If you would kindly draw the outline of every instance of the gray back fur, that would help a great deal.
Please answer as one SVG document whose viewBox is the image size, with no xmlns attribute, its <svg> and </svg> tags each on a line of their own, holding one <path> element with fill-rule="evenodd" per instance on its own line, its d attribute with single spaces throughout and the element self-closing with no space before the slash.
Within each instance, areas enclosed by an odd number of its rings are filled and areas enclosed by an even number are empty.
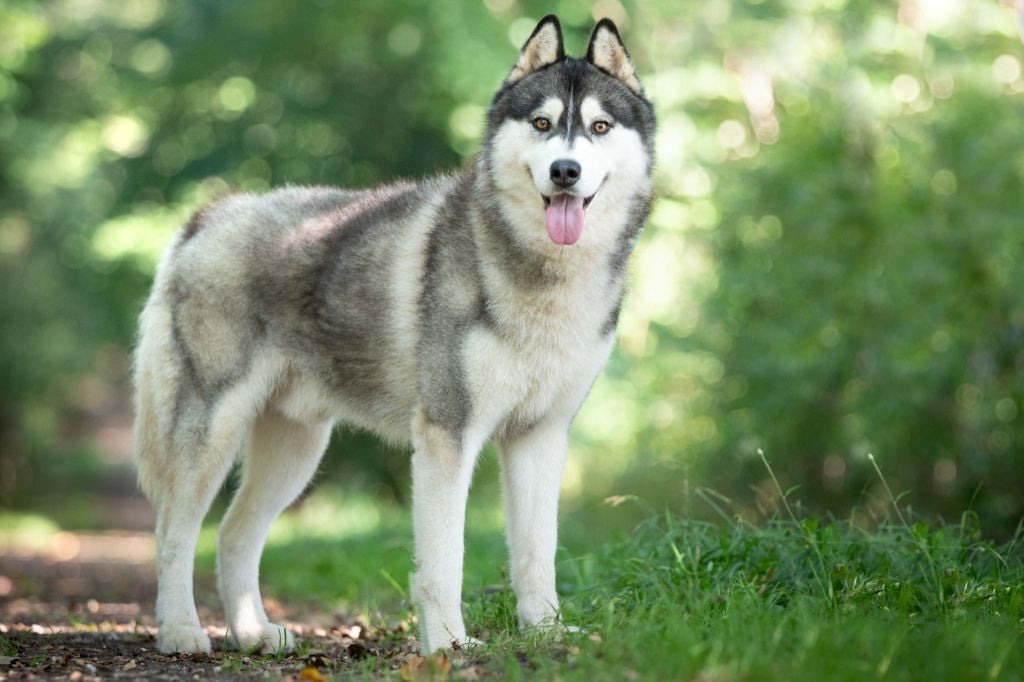
<svg viewBox="0 0 1024 682">
<path fill-rule="evenodd" d="M 288 187 L 262 195 L 235 194 L 206 207 L 189 222 L 163 262 L 150 304 L 169 309 L 178 374 L 172 423 L 201 435 L 221 394 L 250 373 L 257 357 L 270 354 L 286 359 L 271 383 L 268 402 L 303 384 L 323 397 L 341 418 L 369 428 L 392 440 L 408 440 L 411 411 L 419 405 L 428 420 L 458 435 L 473 409 L 459 349 L 471 329 L 483 327 L 504 338 L 515 340 L 523 325 L 543 324 L 542 319 L 519 319 L 508 312 L 510 297 L 529 303 L 532 297 L 578 286 L 583 260 L 601 270 L 603 312 L 593 329 L 573 331 L 596 342 L 614 332 L 624 288 L 624 265 L 650 209 L 649 177 L 643 178 L 629 202 L 615 211 L 618 234 L 614 248 L 591 254 L 586 246 L 541 248 L 523 241 L 496 183 L 495 150 L 498 132 L 507 121 L 526 121 L 546 98 L 559 97 L 566 105 L 549 134 L 571 138 L 591 136 L 580 116 L 583 100 L 594 97 L 617 124 L 636 132 L 650 169 L 655 121 L 651 102 L 587 60 L 564 57 L 500 88 L 489 108 L 482 150 L 470 167 L 454 175 L 363 190 Z M 525 414 L 510 414 L 495 432 L 507 435 L 530 427 Z M 408 286 L 395 284 L 408 276 Z"/>
</svg>

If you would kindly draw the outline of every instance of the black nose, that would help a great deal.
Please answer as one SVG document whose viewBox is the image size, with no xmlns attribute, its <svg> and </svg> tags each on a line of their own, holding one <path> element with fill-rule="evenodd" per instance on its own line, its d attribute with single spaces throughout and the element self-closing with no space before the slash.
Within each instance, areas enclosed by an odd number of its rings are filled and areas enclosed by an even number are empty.
<svg viewBox="0 0 1024 682">
<path fill-rule="evenodd" d="M 573 160 L 563 159 L 552 163 L 550 167 L 550 176 L 552 181 L 556 186 L 563 187 L 569 187 L 575 184 L 579 179 L 581 172 L 581 165 Z"/>
</svg>

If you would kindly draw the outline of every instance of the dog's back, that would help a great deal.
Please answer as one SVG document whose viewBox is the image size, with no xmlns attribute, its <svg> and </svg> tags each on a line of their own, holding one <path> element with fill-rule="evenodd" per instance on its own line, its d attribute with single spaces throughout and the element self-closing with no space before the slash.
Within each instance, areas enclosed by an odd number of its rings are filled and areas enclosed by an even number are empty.
<svg viewBox="0 0 1024 682">
<path fill-rule="evenodd" d="M 422 261 L 428 225 L 447 182 L 439 181 L 418 185 L 403 183 L 360 192 L 330 188 L 285 188 L 261 196 L 242 194 L 228 196 L 197 213 L 182 231 L 159 265 L 155 284 L 143 315 L 137 358 L 139 405 L 160 404 L 159 417 L 138 420 L 144 432 L 152 431 L 151 420 L 162 424 L 155 430 L 175 440 L 208 429 L 213 404 L 239 384 L 250 382 L 264 403 L 274 390 L 285 411 L 302 420 L 302 397 L 288 393 L 298 384 L 323 389 L 315 398 L 317 415 L 348 417 L 391 438 L 408 439 L 408 416 L 416 385 L 415 368 L 393 356 L 410 356 L 418 324 L 415 319 L 400 320 L 400 310 L 414 317 L 415 296 L 415 285 L 400 291 L 395 278 Z M 140 443 L 139 458 L 144 473 L 148 449 Z"/>
</svg>

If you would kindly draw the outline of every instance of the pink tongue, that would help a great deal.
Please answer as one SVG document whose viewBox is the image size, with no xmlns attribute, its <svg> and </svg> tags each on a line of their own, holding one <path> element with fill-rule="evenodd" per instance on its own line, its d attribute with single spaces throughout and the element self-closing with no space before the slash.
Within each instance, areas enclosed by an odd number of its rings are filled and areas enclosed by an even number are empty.
<svg viewBox="0 0 1024 682">
<path fill-rule="evenodd" d="M 560 194 L 552 197 L 550 205 L 546 209 L 546 221 L 549 237 L 556 245 L 571 245 L 577 242 L 583 230 L 584 216 L 583 203 L 585 198 Z"/>
</svg>

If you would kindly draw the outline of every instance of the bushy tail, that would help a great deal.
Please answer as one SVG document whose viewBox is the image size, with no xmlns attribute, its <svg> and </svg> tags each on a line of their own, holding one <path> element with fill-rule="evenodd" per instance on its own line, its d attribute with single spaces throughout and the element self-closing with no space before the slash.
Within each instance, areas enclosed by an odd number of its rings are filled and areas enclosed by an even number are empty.
<svg viewBox="0 0 1024 682">
<path fill-rule="evenodd" d="M 178 371 L 179 364 L 174 343 L 172 317 L 165 293 L 167 289 L 165 280 L 168 267 L 163 261 L 158 269 L 152 292 L 140 317 L 139 336 L 133 359 L 133 373 L 135 416 L 133 433 L 135 458 L 140 488 L 153 503 L 160 488 L 157 484 L 160 472 L 168 466 L 168 456 L 172 447 L 174 404 L 179 382 Z"/>
</svg>

